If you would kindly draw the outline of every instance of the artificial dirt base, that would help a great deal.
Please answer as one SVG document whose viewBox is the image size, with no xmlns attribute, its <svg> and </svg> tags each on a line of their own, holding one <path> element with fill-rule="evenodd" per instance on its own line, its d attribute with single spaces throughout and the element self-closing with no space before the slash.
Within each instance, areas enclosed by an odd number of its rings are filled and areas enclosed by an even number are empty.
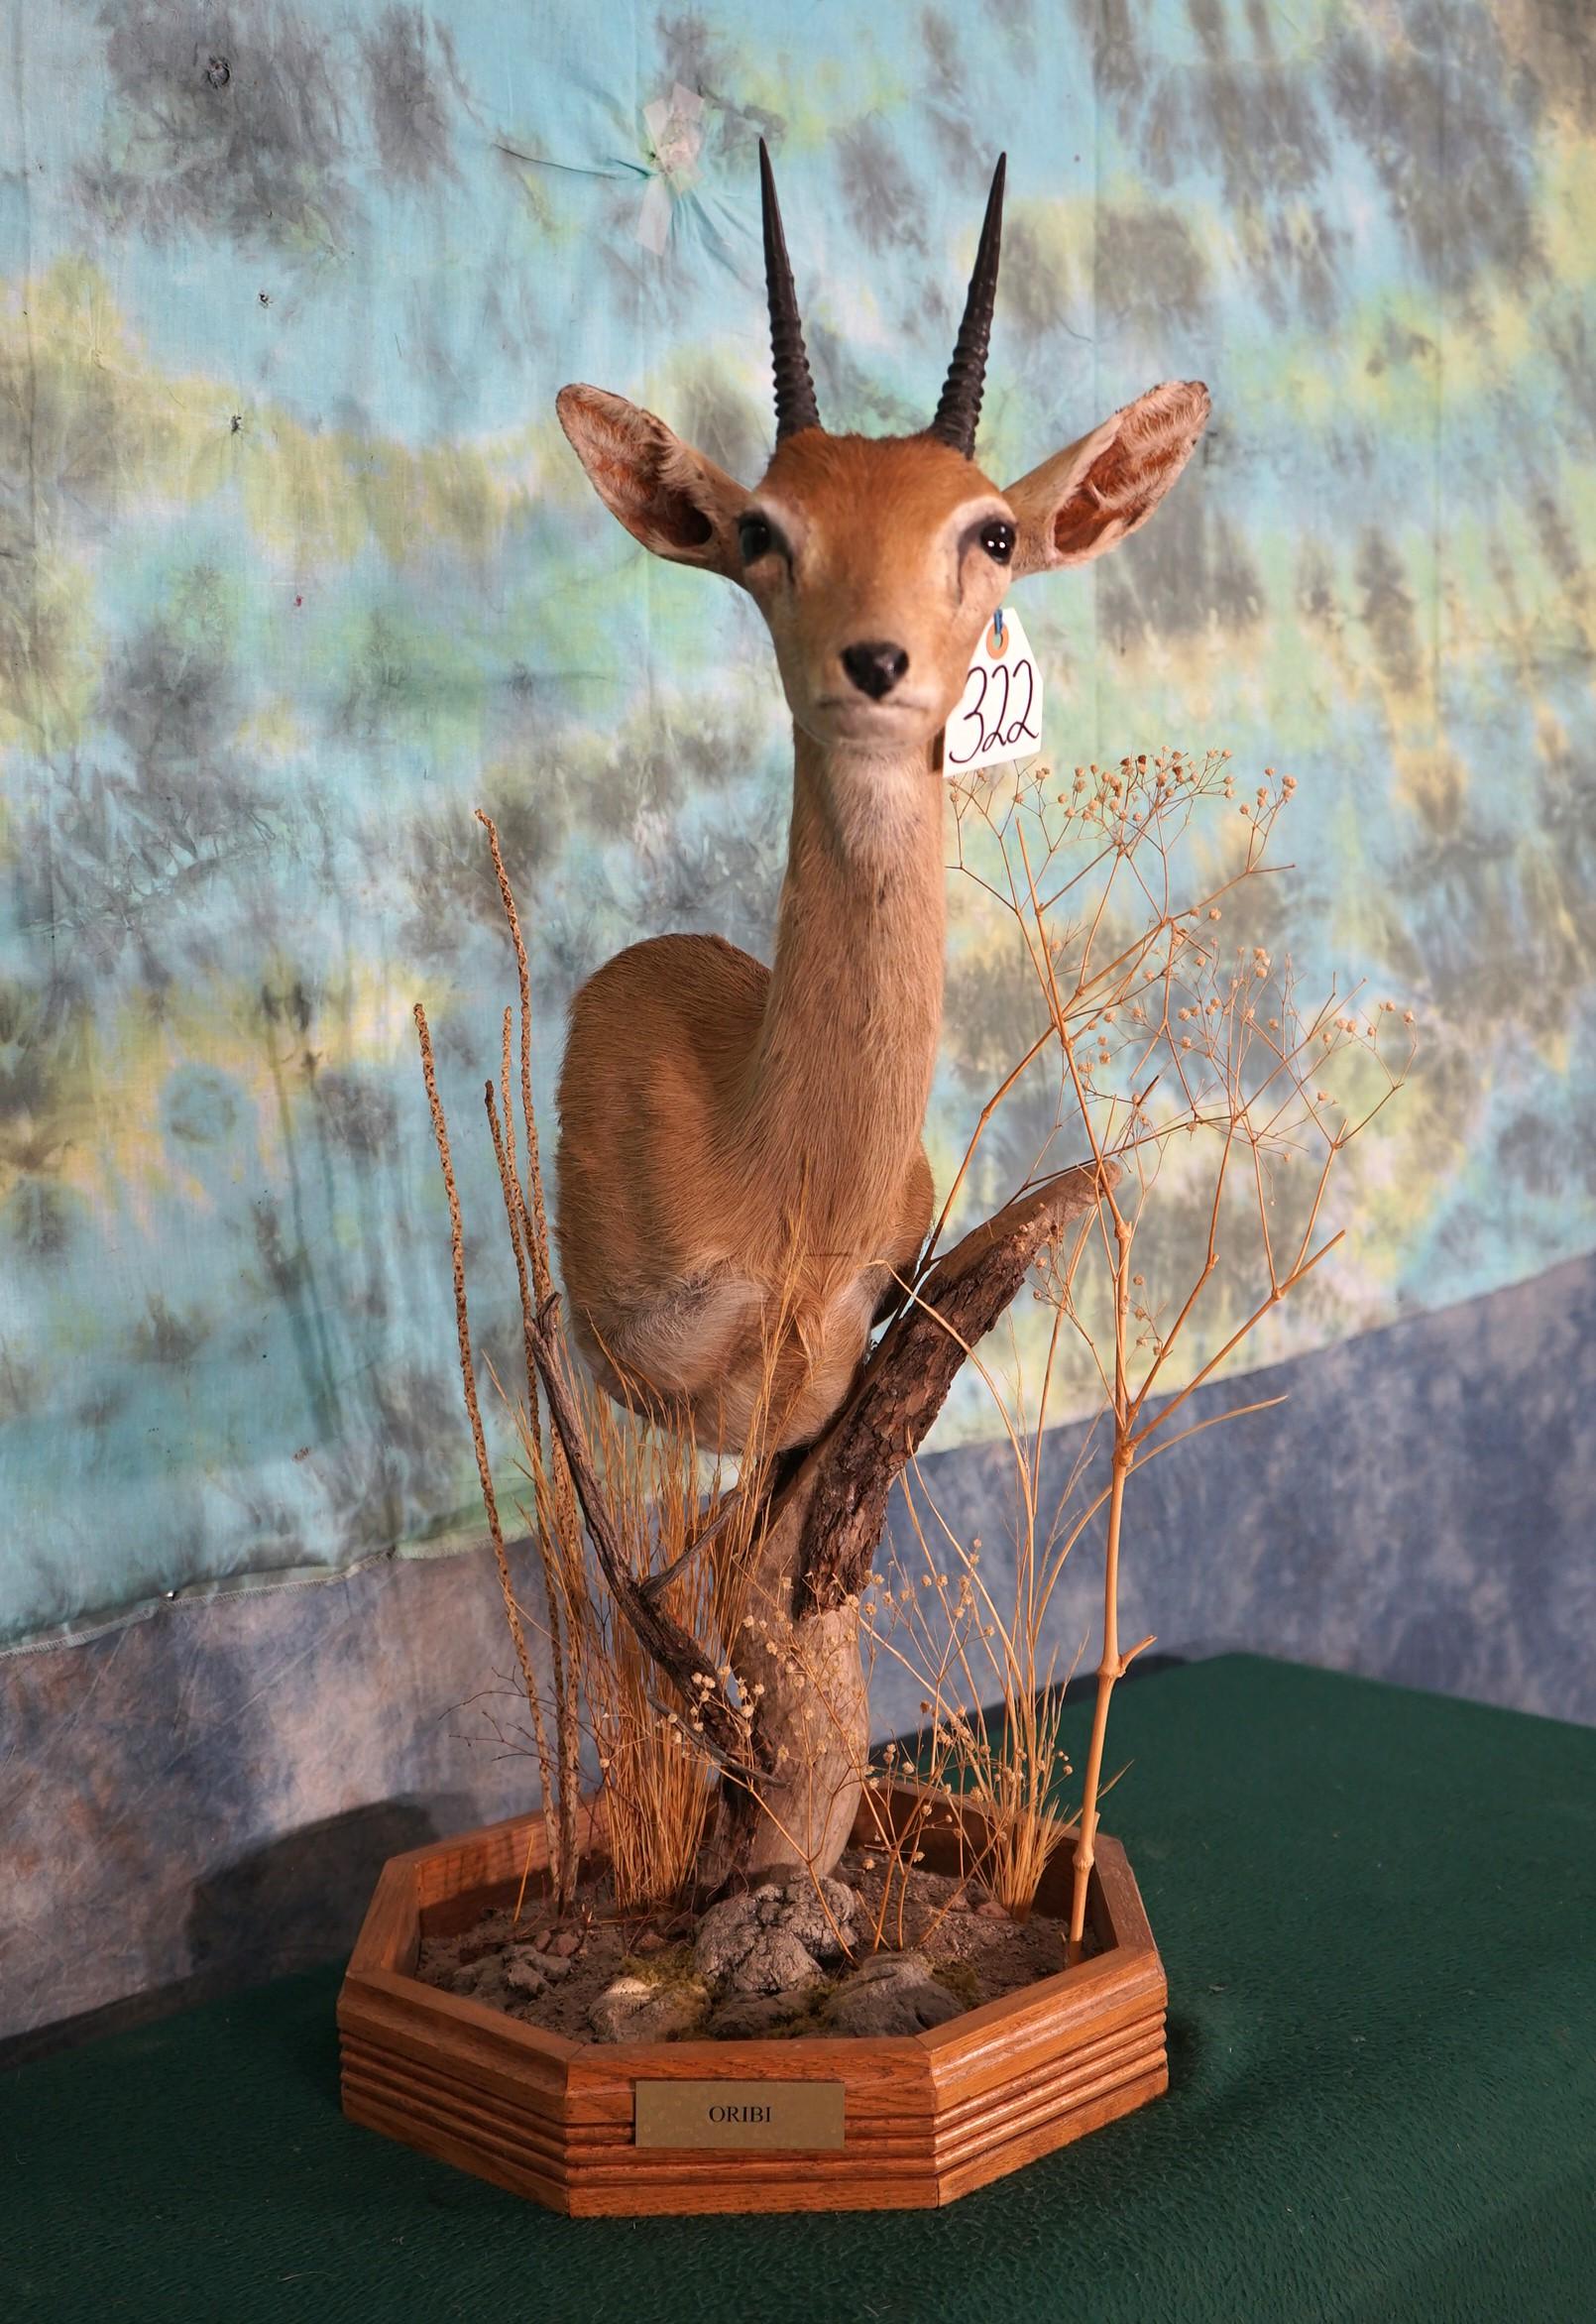
<svg viewBox="0 0 1596 2324">
<path fill-rule="evenodd" d="M 581 2215 L 936 2207 L 1141 2106 L 1167 2088 L 1164 1975 L 1123 1850 L 1100 1834 L 1087 1907 L 1098 1953 L 913 2036 L 609 2043 L 570 2040 L 422 1982 L 415 1973 L 424 1936 L 465 1929 L 492 1908 L 513 1906 L 529 1844 L 538 1869 L 541 1819 L 527 1815 L 391 1860 L 382 1877 L 339 1998 L 343 2104 L 349 2118 L 560 2211 Z M 662 2081 L 703 2087 L 734 2081 L 772 2088 L 819 2082 L 841 2101 L 842 2146 L 781 2150 L 642 2145 L 636 2135 L 640 2088 L 652 2104 Z M 1045 1875 L 1038 1907 L 1056 1916 L 1065 1908 L 1071 1876 L 1067 1850 Z M 955 1840 L 926 1834 L 928 1869 L 957 1870 Z M 586 1813 L 580 1842 L 596 1857 L 602 1849 L 602 1823 Z"/>
<path fill-rule="evenodd" d="M 415 1974 L 423 1983 L 490 2006 L 522 2023 L 576 2042 L 596 2038 L 592 2007 L 620 1975 L 700 1994 L 692 1957 L 694 1922 L 685 1916 L 620 1915 L 603 1874 L 580 1884 L 572 1913 L 555 1922 L 538 1895 L 528 1896 L 517 1920 L 513 1904 L 489 1908 L 468 1928 L 422 1936 Z M 914 1949 L 925 1957 L 932 1976 L 964 2010 L 1008 1995 L 1058 1973 L 1064 1965 L 1067 1923 L 1042 1912 L 1018 1923 L 991 1901 L 982 1883 L 921 1867 L 912 1876 L 907 1895 L 896 1879 L 887 1893 L 882 1865 L 860 1848 L 847 1851 L 833 1875 L 857 1898 L 855 1957 Z M 772 2038 L 813 2037 L 833 2031 L 820 2014 L 836 1983 L 834 1979 L 776 2013 L 766 2031 Z M 695 2039 L 742 2038 L 735 2006 L 716 2009 L 713 1988 L 689 2031 Z"/>
</svg>

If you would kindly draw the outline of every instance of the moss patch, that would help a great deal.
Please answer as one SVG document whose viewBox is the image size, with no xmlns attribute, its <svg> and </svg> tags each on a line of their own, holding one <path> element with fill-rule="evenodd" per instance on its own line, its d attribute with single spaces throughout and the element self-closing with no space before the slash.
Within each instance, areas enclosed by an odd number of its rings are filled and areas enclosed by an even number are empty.
<svg viewBox="0 0 1596 2324">
<path fill-rule="evenodd" d="M 980 1980 L 972 1963 L 969 1960 L 956 1958 L 933 1959 L 930 1963 L 934 1979 L 958 1998 L 967 2010 L 974 2008 L 982 1998 Z"/>
<path fill-rule="evenodd" d="M 692 1945 L 683 1943 L 668 1947 L 661 1952 L 642 1955 L 628 1953 L 623 1956 L 616 1974 L 632 1977 L 654 1990 L 690 1991 L 708 1998 L 711 1989 L 695 1971 Z"/>
</svg>

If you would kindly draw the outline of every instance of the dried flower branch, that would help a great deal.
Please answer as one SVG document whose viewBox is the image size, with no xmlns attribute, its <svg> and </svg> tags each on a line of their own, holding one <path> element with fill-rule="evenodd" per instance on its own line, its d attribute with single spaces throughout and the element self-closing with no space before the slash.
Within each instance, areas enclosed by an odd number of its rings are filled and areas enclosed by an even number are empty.
<svg viewBox="0 0 1596 2324">
<path fill-rule="evenodd" d="M 1076 770 L 1070 789 L 1055 790 L 1045 765 L 956 791 L 959 866 L 1015 926 L 1043 1012 L 1042 1028 L 981 1109 L 937 1228 L 939 1237 L 994 1121 L 1038 1071 L 1057 1077 L 1052 1118 L 1034 1167 L 1044 1169 L 1055 1137 L 1084 1138 L 1103 1196 L 1072 1247 L 1048 1255 L 1038 1296 L 1052 1309 L 1032 1422 L 983 1360 L 970 1361 L 992 1395 L 1016 1478 L 1014 1598 L 1000 1607 L 979 1569 L 978 1544 L 967 1550 L 943 1521 L 918 1469 L 906 1502 L 923 1566 L 917 1581 L 889 1560 L 865 1608 L 872 1635 L 925 1685 L 922 1773 L 978 1803 L 995 1838 L 984 1875 L 1013 1912 L 1027 1911 L 1051 1849 L 1076 1833 L 1071 1955 L 1082 1949 L 1112 1688 L 1153 1639 L 1120 1645 L 1118 1587 L 1128 1481 L 1147 1461 L 1202 1428 L 1264 1408 L 1264 1399 L 1172 1433 L 1169 1423 L 1274 1311 L 1310 1278 L 1341 1238 L 1318 1227 L 1332 1166 L 1402 1085 L 1412 1054 L 1412 1014 L 1387 1003 L 1371 1016 L 1336 996 L 1305 1013 L 1290 961 L 1259 942 L 1223 951 L 1216 931 L 1228 909 L 1275 870 L 1265 855 L 1296 782 L 1269 769 L 1251 798 L 1238 802 L 1228 753 L 1163 753 Z M 1055 1656 L 1042 1650 L 1050 1610 L 1071 1550 L 1101 1522 L 1104 1552 L 1102 1642 L 1080 1810 L 1066 1817 L 1052 1803 L 1065 1765 L 1058 1744 Z M 1050 1518 L 1039 1506 L 1045 1421 L 1067 1343 L 1083 1353 L 1101 1416 Z M 1181 1293 L 1157 1305 L 1146 1289 L 1145 1241 L 1171 1277 L 1193 1266 Z M 1289 1200 L 1290 1165 L 1314 1162 L 1304 1192 Z M 1241 833 L 1229 844 L 1212 824 L 1232 809 Z M 1197 1229 L 1191 1261 L 1169 1221 Z M 1251 1266 L 1262 1279 L 1250 1299 L 1233 1304 Z M 1199 1326 L 1207 1342 L 1175 1375 Z"/>
</svg>

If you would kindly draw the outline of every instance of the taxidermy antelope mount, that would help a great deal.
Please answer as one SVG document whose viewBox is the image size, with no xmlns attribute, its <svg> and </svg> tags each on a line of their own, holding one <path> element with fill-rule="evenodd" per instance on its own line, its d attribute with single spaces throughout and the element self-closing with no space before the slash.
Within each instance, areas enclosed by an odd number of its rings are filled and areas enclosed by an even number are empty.
<svg viewBox="0 0 1596 2324">
<path fill-rule="evenodd" d="M 601 389 L 572 384 L 558 396 L 559 419 L 601 500 L 653 554 L 717 572 L 748 591 L 768 624 L 795 731 L 794 802 L 772 969 L 711 935 L 667 934 L 628 947 L 575 995 L 559 1092 L 557 1226 L 572 1322 L 584 1353 L 611 1394 L 685 1411 L 701 1444 L 739 1450 L 774 1363 L 769 1449 L 809 1444 L 839 1409 L 897 1277 L 911 1273 L 932 1214 L 932 1176 L 921 1138 L 940 1030 L 945 940 L 943 727 L 960 700 L 975 644 L 1014 578 L 1095 558 L 1142 524 L 1185 465 L 1210 408 L 1202 384 L 1162 384 L 1001 492 L 973 461 L 997 276 L 1005 162 L 998 160 L 951 367 L 932 422 L 921 434 L 878 440 L 822 428 L 768 158 L 761 143 L 763 234 L 774 367 L 776 449 L 760 483 L 749 492 L 643 408 Z"/>
</svg>

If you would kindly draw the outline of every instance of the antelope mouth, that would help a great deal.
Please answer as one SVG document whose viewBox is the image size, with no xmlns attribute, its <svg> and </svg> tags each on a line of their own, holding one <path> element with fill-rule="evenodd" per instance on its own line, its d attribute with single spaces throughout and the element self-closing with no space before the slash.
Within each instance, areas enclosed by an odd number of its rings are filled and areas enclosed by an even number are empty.
<svg viewBox="0 0 1596 2324">
<path fill-rule="evenodd" d="M 811 707 L 809 723 L 819 740 L 878 748 L 926 740 L 943 723 L 938 704 L 925 695 L 895 692 L 890 698 L 874 702 L 859 694 L 828 694 L 817 697 Z"/>
</svg>

